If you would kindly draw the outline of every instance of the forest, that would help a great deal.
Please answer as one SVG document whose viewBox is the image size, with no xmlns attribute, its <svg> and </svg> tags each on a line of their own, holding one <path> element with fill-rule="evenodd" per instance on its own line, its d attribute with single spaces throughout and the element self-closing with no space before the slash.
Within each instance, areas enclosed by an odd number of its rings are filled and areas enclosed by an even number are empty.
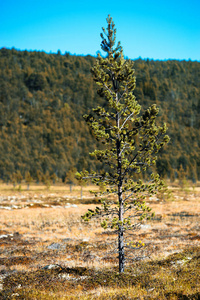
<svg viewBox="0 0 200 300">
<path fill-rule="evenodd" d="M 63 56 L 60 51 L 55 54 L 33 51 L 24 51 L 2 48 L 0 52 L 0 110 L 1 114 L 0 123 L 0 178 L 5 182 L 25 179 L 29 182 L 31 177 L 38 182 L 46 177 L 65 180 L 67 174 L 75 170 L 100 170 L 101 167 L 97 161 L 90 157 L 89 153 L 99 146 L 84 120 L 83 115 L 90 112 L 92 108 L 99 104 L 104 105 L 102 98 L 97 93 L 97 88 L 92 78 L 90 71 L 95 62 L 95 57 L 89 56 L 76 56 L 66 52 Z M 139 58 L 134 61 L 136 80 L 135 97 L 142 107 L 142 111 L 154 103 L 159 107 L 159 113 L 158 122 L 166 122 L 168 129 L 167 133 L 170 137 L 170 143 L 159 153 L 156 165 L 157 172 L 164 178 L 169 178 L 172 182 L 177 178 L 185 178 L 194 182 L 200 179 L 200 136 L 199 132 L 200 124 L 200 62 L 194 61 L 179 61 L 175 60 L 157 61 L 148 59 L 144 60 Z"/>
</svg>

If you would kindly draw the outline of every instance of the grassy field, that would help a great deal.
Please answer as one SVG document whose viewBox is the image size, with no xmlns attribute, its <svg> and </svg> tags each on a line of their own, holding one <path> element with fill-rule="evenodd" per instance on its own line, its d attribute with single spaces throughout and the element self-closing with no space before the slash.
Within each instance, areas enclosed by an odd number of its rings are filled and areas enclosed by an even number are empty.
<svg viewBox="0 0 200 300">
<path fill-rule="evenodd" d="M 98 220 L 85 225 L 80 216 L 90 208 L 96 207 L 95 198 L 89 193 L 90 187 L 84 187 L 82 199 L 80 187 L 73 187 L 71 193 L 69 186 L 59 185 L 48 187 L 41 185 L 31 185 L 28 191 L 26 185 L 17 186 L 14 190 L 12 185 L 0 184 L 0 299 L 142 299 L 172 299 L 200 299 L 200 187 L 193 187 L 181 188 L 177 187 L 169 188 L 171 192 L 170 196 L 162 195 L 145 200 L 156 213 L 154 219 L 143 224 L 140 230 L 133 234 L 132 239 L 134 243 L 141 241 L 146 245 L 139 250 L 127 249 L 130 258 L 126 263 L 126 270 L 124 274 L 118 274 L 117 248 L 117 236 L 109 231 L 104 231 L 99 225 Z"/>
</svg>

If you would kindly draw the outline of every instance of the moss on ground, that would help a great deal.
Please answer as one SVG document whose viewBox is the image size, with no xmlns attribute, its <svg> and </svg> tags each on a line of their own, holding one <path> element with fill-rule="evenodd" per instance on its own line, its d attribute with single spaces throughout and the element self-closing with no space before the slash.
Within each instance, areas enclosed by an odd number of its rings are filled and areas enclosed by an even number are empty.
<svg viewBox="0 0 200 300">
<path fill-rule="evenodd" d="M 192 300 L 196 300 L 200 299 L 200 247 L 191 247 L 190 249 L 171 255 L 164 259 L 160 260 L 137 262 L 132 266 L 129 266 L 124 274 L 119 274 L 117 268 L 96 270 L 93 268 L 78 267 L 72 268 L 61 266 L 51 269 L 41 269 L 29 272 L 16 272 L 5 277 L 3 281 L 3 288 L 0 292 L 0 299 L 83 299 L 142 299 L 147 300 L 151 299 Z M 93 291 L 100 291 L 99 293 Z"/>
</svg>

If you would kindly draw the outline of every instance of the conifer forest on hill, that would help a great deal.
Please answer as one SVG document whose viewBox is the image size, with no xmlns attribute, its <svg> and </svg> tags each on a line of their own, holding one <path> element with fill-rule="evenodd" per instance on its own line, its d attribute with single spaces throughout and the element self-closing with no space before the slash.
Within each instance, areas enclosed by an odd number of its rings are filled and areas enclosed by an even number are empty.
<svg viewBox="0 0 200 300">
<path fill-rule="evenodd" d="M 91 68 L 95 62 L 95 58 L 91 56 L 73 56 L 66 52 L 65 55 L 58 54 L 48 54 L 44 52 L 11 50 L 3 48 L 0 51 L 0 109 L 1 113 L 0 126 L 0 177 L 5 181 L 10 180 L 12 174 L 18 171 L 24 176 L 29 171 L 32 177 L 36 179 L 38 171 L 44 175 L 47 171 L 50 175 L 55 174 L 60 178 L 64 178 L 67 171 L 75 167 L 79 171 L 83 169 L 91 170 L 99 169 L 100 165 L 88 155 L 97 147 L 97 142 L 89 131 L 88 127 L 82 116 L 98 104 L 104 105 L 103 99 L 95 93 L 97 89 L 90 73 Z M 195 181 L 200 179 L 200 136 L 199 132 L 200 124 L 200 63 L 196 61 L 178 61 L 174 60 L 160 61 L 136 59 L 134 63 L 136 82 L 135 97 L 144 110 L 155 102 L 159 108 L 159 119 L 161 123 L 166 122 L 168 129 L 167 133 L 170 137 L 170 142 L 159 154 L 156 167 L 159 174 L 172 180 L 182 171 L 188 179 Z"/>
</svg>

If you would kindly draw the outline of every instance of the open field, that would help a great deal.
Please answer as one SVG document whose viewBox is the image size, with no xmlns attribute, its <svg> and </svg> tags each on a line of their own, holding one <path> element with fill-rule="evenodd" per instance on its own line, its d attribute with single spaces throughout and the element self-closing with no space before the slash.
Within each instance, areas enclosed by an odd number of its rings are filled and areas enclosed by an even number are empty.
<svg viewBox="0 0 200 300">
<path fill-rule="evenodd" d="M 95 199 L 89 193 L 90 187 L 84 187 L 83 196 L 81 200 L 80 187 L 74 187 L 71 194 L 68 186 L 60 185 L 51 186 L 49 190 L 43 185 L 31 185 L 29 191 L 25 185 L 15 189 L 10 185 L 0 184 L 0 299 L 155 299 L 200 299 L 200 187 L 183 189 L 175 188 L 171 189 L 171 198 L 162 195 L 145 200 L 156 214 L 153 220 L 144 223 L 139 231 L 133 233 L 132 238 L 134 243 L 141 241 L 146 245 L 137 251 L 126 247 L 131 258 L 127 263 L 126 273 L 119 275 L 117 271 L 118 267 L 116 247 L 117 237 L 109 231 L 104 231 L 99 225 L 98 220 L 85 225 L 80 216 L 90 208 L 96 207 Z"/>
</svg>

